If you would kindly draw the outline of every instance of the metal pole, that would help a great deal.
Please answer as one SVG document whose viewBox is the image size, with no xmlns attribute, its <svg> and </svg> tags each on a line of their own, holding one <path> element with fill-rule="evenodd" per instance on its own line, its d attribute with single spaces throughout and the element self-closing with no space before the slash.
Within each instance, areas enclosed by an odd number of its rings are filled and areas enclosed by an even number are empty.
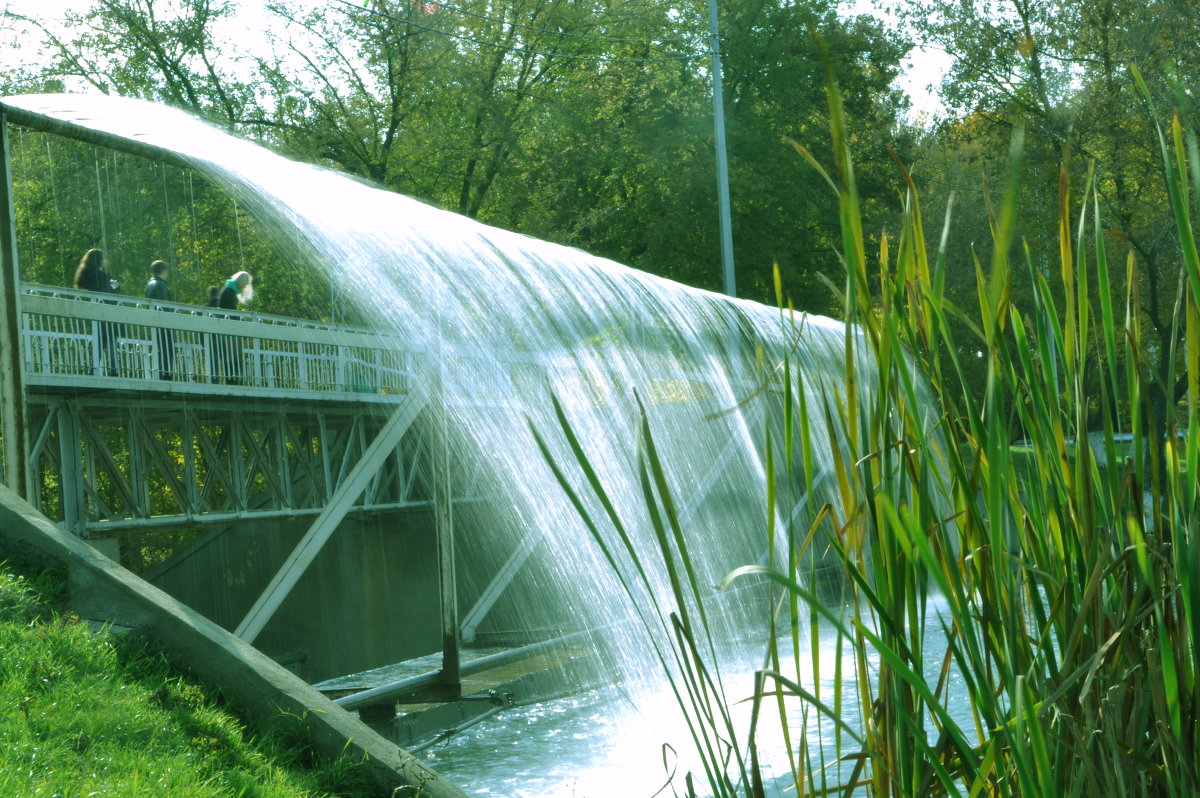
<svg viewBox="0 0 1200 798">
<path fill-rule="evenodd" d="M 442 688 L 447 697 L 461 696 L 460 638 L 455 567 L 455 557 L 448 427 L 448 400 L 445 373 L 445 348 L 442 340 L 444 320 L 438 319 L 439 330 L 437 352 L 438 361 L 434 366 L 437 383 L 433 404 L 435 431 L 431 454 L 434 461 L 434 506 L 435 530 L 437 538 L 443 661 L 439 679 Z"/>
<path fill-rule="evenodd" d="M 3 435 L 4 483 L 22 498 L 29 498 L 28 430 L 21 353 L 19 295 L 20 282 L 15 220 L 8 125 L 5 110 L 0 106 L 0 353 L 0 429 Z"/>
<path fill-rule="evenodd" d="M 719 217 L 722 261 L 724 280 L 724 292 L 731 297 L 736 295 L 736 284 L 733 252 L 727 154 L 723 101 L 723 86 L 716 0 L 709 0 L 710 46 L 712 65 L 714 120 L 716 147 Z"/>
</svg>

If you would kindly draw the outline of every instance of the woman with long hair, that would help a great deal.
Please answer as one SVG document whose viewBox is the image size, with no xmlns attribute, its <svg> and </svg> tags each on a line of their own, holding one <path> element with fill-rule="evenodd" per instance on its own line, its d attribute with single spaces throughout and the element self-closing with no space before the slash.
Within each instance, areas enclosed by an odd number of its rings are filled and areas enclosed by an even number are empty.
<svg viewBox="0 0 1200 798">
<path fill-rule="evenodd" d="M 101 293 L 111 293 L 116 291 L 119 286 L 109 276 L 105 268 L 106 263 L 103 251 L 97 248 L 93 248 L 85 252 L 78 265 L 74 277 L 74 288 Z M 117 376 L 117 325 L 111 322 L 96 322 L 97 348 L 101 355 L 93 362 L 97 375 Z M 100 371 L 102 358 L 104 371 Z"/>
<path fill-rule="evenodd" d="M 105 293 L 115 290 L 104 267 L 105 261 L 103 251 L 97 248 L 92 248 L 85 252 L 80 260 L 74 275 L 74 288 Z"/>
</svg>

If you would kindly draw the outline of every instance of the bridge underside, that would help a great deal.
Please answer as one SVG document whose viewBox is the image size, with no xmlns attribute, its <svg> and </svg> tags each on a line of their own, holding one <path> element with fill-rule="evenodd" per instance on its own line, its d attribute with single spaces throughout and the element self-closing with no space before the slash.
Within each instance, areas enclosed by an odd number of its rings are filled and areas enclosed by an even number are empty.
<svg viewBox="0 0 1200 798">
<path fill-rule="evenodd" d="M 141 392 L 46 390 L 29 394 L 33 502 L 44 513 L 83 537 L 100 538 L 128 530 L 181 528 L 194 524 L 315 516 L 330 500 L 388 419 L 380 409 L 338 403 L 318 404 L 170 396 L 154 397 Z M 428 507 L 433 497 L 428 478 L 429 425 L 416 422 L 366 484 L 350 512 L 361 513 Z M 455 492 L 458 497 L 473 497 L 475 485 L 468 474 Z"/>
<path fill-rule="evenodd" d="M 430 508 L 410 508 L 348 516 L 299 578 L 254 641 L 256 647 L 311 682 L 440 651 L 439 576 L 434 518 Z M 226 628 L 234 631 L 310 526 L 306 519 L 274 518 L 209 525 L 167 559 L 143 573 L 144 578 Z"/>
<path fill-rule="evenodd" d="M 32 500 L 42 511 L 145 578 L 314 681 L 423 656 L 441 648 L 439 560 L 435 516 L 435 413 L 420 401 L 411 402 L 398 427 L 396 417 L 406 402 L 365 404 L 192 396 L 178 393 L 36 387 L 28 395 Z M 449 491 L 460 531 L 456 548 L 457 602 L 463 609 L 460 631 L 464 640 L 527 642 L 529 626 L 552 629 L 570 621 L 544 612 L 534 619 L 507 592 L 536 550 L 536 532 L 511 551 L 489 550 L 472 529 L 494 523 L 501 512 L 475 459 L 466 457 L 449 467 Z M 312 556 L 297 567 L 294 560 L 307 541 Z"/>
</svg>

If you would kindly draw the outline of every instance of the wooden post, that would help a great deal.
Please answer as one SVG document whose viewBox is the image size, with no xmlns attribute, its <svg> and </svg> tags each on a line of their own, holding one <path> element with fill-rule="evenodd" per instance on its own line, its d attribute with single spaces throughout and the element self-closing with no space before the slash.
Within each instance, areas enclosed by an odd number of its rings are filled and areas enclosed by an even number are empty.
<svg viewBox="0 0 1200 798">
<path fill-rule="evenodd" d="M 29 498 L 28 430 L 23 376 L 19 295 L 20 279 L 17 247 L 8 126 L 4 108 L 0 105 L 0 407 L 0 429 L 3 435 L 4 483 L 22 498 Z"/>
</svg>

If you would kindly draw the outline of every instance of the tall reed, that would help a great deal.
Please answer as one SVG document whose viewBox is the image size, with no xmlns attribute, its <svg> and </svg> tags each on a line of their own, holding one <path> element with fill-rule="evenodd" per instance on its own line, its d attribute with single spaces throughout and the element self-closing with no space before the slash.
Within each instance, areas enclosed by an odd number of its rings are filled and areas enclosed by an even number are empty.
<svg viewBox="0 0 1200 798">
<path fill-rule="evenodd" d="M 1186 408 L 1172 402 L 1164 425 L 1154 414 L 1150 349 L 1139 322 L 1136 260 L 1126 260 L 1126 295 L 1115 298 L 1096 189 L 1089 178 L 1078 198 L 1061 170 L 1058 261 L 1062 303 L 1013 232 L 1023 138 L 1014 135 L 1007 191 L 993 220 L 991 260 L 974 262 L 979 308 L 956 308 L 945 298 L 946 240 L 933 252 L 926 243 L 918 193 L 902 167 L 906 194 L 900 234 L 867 252 L 840 99 L 829 90 L 836 171 L 827 175 L 841 209 L 846 333 L 845 389 L 812 404 L 787 366 L 774 373 L 784 383 L 786 474 L 810 488 L 815 466 L 809 432 L 819 421 L 837 431 L 842 445 L 827 454 L 838 497 L 818 511 L 811 529 L 789 530 L 793 541 L 783 566 L 748 565 L 729 574 L 723 588 L 755 574 L 780 586 L 780 603 L 763 669 L 735 694 L 722 685 L 703 603 L 649 426 L 643 417 L 640 475 L 662 557 L 658 564 L 639 562 L 632 575 L 605 549 L 621 579 L 649 585 L 654 567 L 666 572 L 677 609 L 642 612 L 704 758 L 707 791 L 717 795 L 764 795 L 756 736 L 768 713 L 780 716 L 795 794 L 1021 796 L 1200 795 L 1200 427 L 1200 255 L 1192 225 L 1200 191 L 1200 147 L 1176 120 L 1160 134 L 1165 180 L 1181 248 L 1185 281 L 1176 320 L 1184 346 L 1160 354 L 1188 373 Z M 823 531 L 847 578 L 844 604 L 819 596 L 799 553 Z M 563 432 L 610 518 L 587 521 L 603 547 L 600 521 L 615 524 L 630 553 L 629 536 L 561 412 Z M 806 663 L 805 642 L 831 630 L 837 652 L 824 693 L 816 647 Z M 971 386 L 960 359 L 962 351 L 978 351 L 986 361 L 986 385 Z M 733 728 L 728 698 L 753 699 L 751 728 Z M 1017 279 L 1033 285 L 1028 306 L 1017 307 L 1010 289 Z M 969 342 L 956 341 L 951 319 L 972 332 Z M 855 353 L 874 361 L 870 387 Z M 567 464 L 552 464 L 568 492 Z"/>
</svg>

